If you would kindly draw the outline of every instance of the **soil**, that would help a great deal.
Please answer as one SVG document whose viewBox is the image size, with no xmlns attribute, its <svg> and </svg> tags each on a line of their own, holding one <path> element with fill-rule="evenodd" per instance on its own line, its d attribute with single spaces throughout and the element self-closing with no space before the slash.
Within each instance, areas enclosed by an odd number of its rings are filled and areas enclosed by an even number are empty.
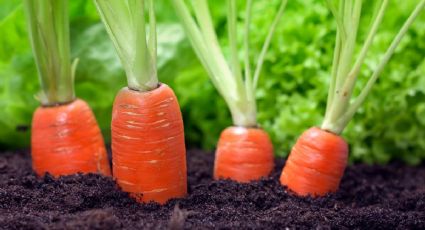
<svg viewBox="0 0 425 230">
<path fill-rule="evenodd" d="M 57 180 L 48 175 L 38 179 L 32 172 L 29 154 L 25 151 L 13 153 L 0 154 L 0 229 L 165 229 L 219 228 L 232 229 L 283 229 L 287 228 L 308 229 L 344 229 L 348 228 L 371 229 L 425 229 L 425 165 L 414 167 L 396 163 L 385 166 L 372 166 L 360 164 L 348 167 L 338 192 L 319 199 L 296 197 L 279 184 L 278 179 L 284 160 L 277 160 L 275 170 L 271 176 L 260 181 L 247 184 L 239 184 L 228 180 L 216 181 L 211 180 L 213 155 L 199 150 L 190 150 L 188 154 L 188 170 L 189 194 L 187 198 L 173 200 L 162 206 L 154 203 L 138 204 L 118 189 L 112 179 L 96 175 L 76 175 L 63 177 Z"/>
</svg>

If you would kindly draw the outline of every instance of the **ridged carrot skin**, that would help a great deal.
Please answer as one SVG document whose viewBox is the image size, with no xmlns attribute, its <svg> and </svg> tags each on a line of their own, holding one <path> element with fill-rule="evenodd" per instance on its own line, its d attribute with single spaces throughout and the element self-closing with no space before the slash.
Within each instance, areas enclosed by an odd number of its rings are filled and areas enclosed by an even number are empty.
<svg viewBox="0 0 425 230">
<path fill-rule="evenodd" d="M 304 132 L 299 138 L 292 149 L 281 174 L 280 181 L 282 185 L 286 185 L 291 190 L 301 196 L 323 196 L 329 193 L 337 191 L 342 177 L 347 164 L 348 152 L 348 146 L 345 140 L 339 136 L 316 127 L 313 127 Z"/>
<path fill-rule="evenodd" d="M 225 129 L 220 136 L 216 152 L 214 170 L 214 179 L 230 179 L 235 181 L 244 183 L 259 179 L 268 176 L 274 167 L 274 163 L 273 146 L 268 134 L 263 130 L 259 128 L 249 128 L 232 126 Z"/>
<path fill-rule="evenodd" d="M 58 176 L 74 174 L 79 172 L 86 173 L 99 173 L 105 175 L 111 175 L 110 168 L 103 138 L 93 113 L 87 103 L 80 99 L 77 99 L 70 103 L 62 105 L 47 107 L 40 107 L 34 112 L 32 123 L 31 150 L 33 170 L 40 176 L 48 172 L 54 176 Z"/>
<path fill-rule="evenodd" d="M 184 197 L 187 193 L 187 185 L 186 152 L 184 140 L 184 133 L 182 117 L 177 99 L 171 88 L 165 84 L 161 84 L 158 88 L 147 92 L 141 92 L 123 88 L 117 95 L 113 106 L 112 125 L 113 175 L 122 190 L 130 193 L 137 201 L 142 202 L 154 201 L 162 204 L 170 199 Z"/>
</svg>

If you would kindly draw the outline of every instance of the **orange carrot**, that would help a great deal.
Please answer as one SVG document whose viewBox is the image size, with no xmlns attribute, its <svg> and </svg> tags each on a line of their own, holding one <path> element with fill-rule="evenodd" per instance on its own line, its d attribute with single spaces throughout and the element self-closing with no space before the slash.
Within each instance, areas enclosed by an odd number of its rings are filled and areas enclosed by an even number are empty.
<svg viewBox="0 0 425 230">
<path fill-rule="evenodd" d="M 280 0 L 280 4 L 265 40 L 254 69 L 251 68 L 250 51 L 249 47 L 251 12 L 252 14 L 253 1 L 247 1 L 244 22 L 244 72 L 241 67 L 239 57 L 237 32 L 238 12 L 237 8 L 238 4 L 235 0 L 227 1 L 227 23 L 229 43 L 229 63 L 220 47 L 218 37 L 213 27 L 212 18 L 209 8 L 208 1 L 192 1 L 192 7 L 189 7 L 185 0 L 171 0 L 173 6 L 197 55 L 207 72 L 212 82 L 225 101 L 230 111 L 234 126 L 224 130 L 220 136 L 215 158 L 214 179 L 228 178 L 240 182 L 247 182 L 267 176 L 273 168 L 273 147 L 268 134 L 261 129 L 250 127 L 257 127 L 257 106 L 255 96 L 261 71 L 266 54 L 272 40 L 273 35 L 286 7 L 288 0 Z M 193 11 L 195 17 L 191 16 Z"/>
<path fill-rule="evenodd" d="M 33 166 L 34 171 L 39 175 L 43 175 L 47 172 L 55 176 L 74 174 L 79 172 L 86 173 L 100 173 L 106 175 L 111 174 L 103 139 L 95 118 L 87 103 L 79 99 L 77 99 L 70 103 L 61 105 L 46 107 L 39 107 L 34 114 L 32 124 L 32 137 L 31 142 Z"/>
<path fill-rule="evenodd" d="M 304 196 L 308 195 L 317 196 L 322 196 L 327 193 L 334 192 L 338 189 L 340 181 L 343 175 L 347 163 L 348 153 L 348 146 L 345 140 L 339 136 L 316 127 L 313 127 L 304 132 L 299 138 L 293 148 L 287 160 L 281 175 L 280 180 L 281 184 L 285 185 L 297 194 Z"/>
<path fill-rule="evenodd" d="M 214 171 L 214 179 L 231 179 L 240 182 L 247 182 L 268 176 L 273 168 L 274 164 L 273 147 L 270 139 L 268 135 L 264 130 L 257 128 L 253 128 L 237 127 L 233 126 L 228 128 L 223 131 L 220 137 L 216 153 Z"/>
<path fill-rule="evenodd" d="M 32 123 L 31 150 L 33 168 L 36 174 L 42 175 L 48 172 L 54 176 L 68 175 L 80 172 L 85 173 L 100 173 L 106 175 L 111 174 L 103 138 L 93 113 L 87 103 L 79 99 L 75 99 L 74 82 L 76 66 L 78 61 L 70 62 L 70 48 L 68 2 L 63 0 L 54 1 L 40 0 L 36 1 L 30 0 L 25 0 L 24 4 L 28 22 L 30 38 L 40 81 L 41 89 L 37 97 L 42 106 L 35 111 Z"/>
<path fill-rule="evenodd" d="M 182 117 L 177 99 L 171 88 L 164 84 L 160 84 L 157 75 L 157 49 L 156 26 L 154 0 L 120 1 L 107 1 L 95 0 L 97 9 L 120 58 L 127 76 L 128 87 L 123 88 L 117 95 L 113 105 L 112 124 L 112 139 L 113 175 L 122 190 L 128 192 L 139 202 L 146 202 L 153 201 L 163 204 L 170 199 L 182 197 L 187 194 L 186 155 Z M 145 2 L 149 15 L 149 34 L 146 29 L 148 24 L 145 19 Z M 120 15 L 119 19 L 115 15 Z"/>
<path fill-rule="evenodd" d="M 163 203 L 172 198 L 184 197 L 187 192 L 186 162 L 183 123 L 181 114 L 177 100 L 171 88 L 165 84 L 161 84 L 157 89 L 145 92 L 141 92 L 125 88 L 118 93 L 113 106 L 112 127 L 113 172 L 116 181 L 123 190 L 128 192 L 139 201 L 145 202 L 154 201 Z"/>
</svg>

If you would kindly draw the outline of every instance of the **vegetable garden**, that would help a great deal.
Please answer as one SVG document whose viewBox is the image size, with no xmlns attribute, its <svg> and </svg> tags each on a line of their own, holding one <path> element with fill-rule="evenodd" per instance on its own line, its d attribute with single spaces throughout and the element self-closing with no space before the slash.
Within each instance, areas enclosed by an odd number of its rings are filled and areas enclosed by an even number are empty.
<svg viewBox="0 0 425 230">
<path fill-rule="evenodd" d="M 277 0 L 270 1 L 144 0 L 74 0 L 0 0 L 0 127 L 0 224 L 7 229 L 52 229 L 205 228 L 367 228 L 425 228 L 425 133 L 424 129 L 425 93 L 425 0 L 406 1 L 402 4 L 388 0 L 372 1 L 299 1 Z"/>
</svg>

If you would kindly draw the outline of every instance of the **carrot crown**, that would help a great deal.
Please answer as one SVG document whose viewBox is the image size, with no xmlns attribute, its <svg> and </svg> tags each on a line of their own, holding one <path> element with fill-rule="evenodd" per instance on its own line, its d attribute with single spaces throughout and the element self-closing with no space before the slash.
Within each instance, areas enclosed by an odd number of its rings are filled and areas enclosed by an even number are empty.
<svg viewBox="0 0 425 230">
<path fill-rule="evenodd" d="M 251 14 L 252 0 L 248 0 L 246 10 L 244 34 L 244 60 L 245 66 L 243 74 L 238 56 L 236 22 L 237 24 L 236 0 L 227 0 L 227 7 L 228 34 L 230 47 L 230 62 L 227 61 L 220 47 L 216 33 L 213 24 L 208 6 L 207 0 L 191 0 L 195 16 L 195 18 L 193 18 L 184 0 L 172 0 L 175 9 L 177 14 L 181 20 L 190 41 L 197 55 L 213 83 L 226 102 L 232 115 L 233 123 L 240 126 L 257 126 L 255 92 L 265 55 L 267 51 L 277 24 L 283 13 L 287 0 L 283 0 L 271 26 L 259 56 L 254 73 L 252 73 L 249 57 L 249 29 Z"/>
<path fill-rule="evenodd" d="M 70 43 L 68 9 L 68 0 L 25 0 L 25 7 L 29 29 L 31 43 L 37 67 L 42 90 L 37 97 L 43 105 L 51 105 L 64 103 L 72 101 L 75 97 L 74 88 L 74 76 L 77 60 L 72 65 L 70 61 Z"/>
<path fill-rule="evenodd" d="M 356 80 L 367 53 L 373 41 L 374 37 L 381 22 L 385 11 L 388 4 L 388 0 L 380 1 L 375 9 L 374 16 L 372 20 L 370 28 L 356 60 L 353 59 L 362 6 L 362 1 L 353 0 L 339 1 L 335 4 L 334 0 L 326 0 L 328 7 L 334 16 L 336 20 L 337 27 L 336 40 L 331 73 L 331 81 L 328 94 L 326 114 L 321 128 L 337 134 L 341 133 L 363 102 L 386 65 L 398 45 L 410 26 L 416 18 L 425 5 L 425 0 L 421 0 L 417 5 L 403 25 L 395 37 L 366 84 L 361 90 L 359 95 L 352 102 L 351 99 Z"/>
<path fill-rule="evenodd" d="M 157 47 L 156 34 L 156 24 L 153 0 L 148 0 L 149 22 L 149 34 L 146 30 L 145 11 L 145 0 L 94 0 L 98 11 L 117 52 L 126 73 L 129 88 L 140 91 L 148 91 L 158 87 L 158 82 L 156 64 L 156 51 Z"/>
</svg>

